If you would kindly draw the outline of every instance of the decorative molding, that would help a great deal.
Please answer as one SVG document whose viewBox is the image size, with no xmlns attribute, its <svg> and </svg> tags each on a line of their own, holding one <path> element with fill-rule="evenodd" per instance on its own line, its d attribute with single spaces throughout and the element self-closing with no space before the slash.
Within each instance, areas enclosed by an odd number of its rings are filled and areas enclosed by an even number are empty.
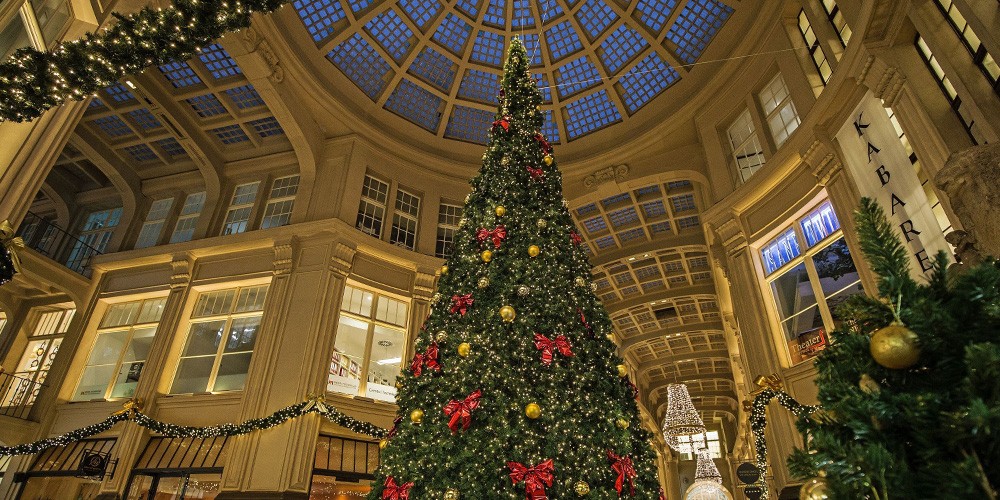
<svg viewBox="0 0 1000 500">
<path fill-rule="evenodd" d="M 835 154 L 832 148 L 824 141 L 817 140 L 813 142 L 802 156 L 805 163 L 812 167 L 812 174 L 817 178 L 818 184 L 826 186 L 835 175 L 840 172 L 843 166 Z"/>
<path fill-rule="evenodd" d="M 889 66 L 883 73 L 875 87 L 872 89 L 875 96 L 883 100 L 883 105 L 887 107 L 891 107 L 895 105 L 903 85 L 907 79 L 895 66 Z"/>
<path fill-rule="evenodd" d="M 330 264 L 330 270 L 343 276 L 350 274 L 352 268 L 355 255 L 357 253 L 356 249 L 340 242 L 334 244 Z"/>
<path fill-rule="evenodd" d="M 280 243 L 276 242 L 273 247 L 274 253 L 273 272 L 275 276 L 284 275 L 290 273 L 293 267 L 293 260 L 295 243 L 294 239 L 289 241 Z"/>
<path fill-rule="evenodd" d="M 748 245 L 747 239 L 737 218 L 735 216 L 721 224 L 716 231 L 719 236 L 726 253 L 731 257 L 741 249 Z"/>
<path fill-rule="evenodd" d="M 171 280 L 169 285 L 171 289 L 184 288 L 190 283 L 192 277 L 193 263 L 190 255 L 186 255 L 176 256 L 171 262 Z"/>
<path fill-rule="evenodd" d="M 876 59 L 874 55 L 868 54 L 862 67 L 855 81 L 864 82 L 872 68 Z"/>
<path fill-rule="evenodd" d="M 276 83 L 281 83 L 284 78 L 284 71 L 279 60 L 269 42 L 260 36 L 256 29 L 251 26 L 243 30 L 243 42 L 245 46 L 250 53 L 257 53 L 270 70 L 269 79 Z"/>
<path fill-rule="evenodd" d="M 874 0 L 868 24 L 863 36 L 863 41 L 866 48 L 877 50 L 888 49 L 892 47 L 911 10 L 911 0 Z"/>
<path fill-rule="evenodd" d="M 430 301 L 434 294 L 436 282 L 436 275 L 427 273 L 417 272 L 415 275 L 413 290 L 414 298 Z"/>
<path fill-rule="evenodd" d="M 619 182 L 623 180 L 629 175 L 630 169 L 627 164 L 622 164 L 615 166 L 610 166 L 596 171 L 584 178 L 583 182 L 586 189 L 593 189 L 599 185 L 610 182 Z"/>
</svg>

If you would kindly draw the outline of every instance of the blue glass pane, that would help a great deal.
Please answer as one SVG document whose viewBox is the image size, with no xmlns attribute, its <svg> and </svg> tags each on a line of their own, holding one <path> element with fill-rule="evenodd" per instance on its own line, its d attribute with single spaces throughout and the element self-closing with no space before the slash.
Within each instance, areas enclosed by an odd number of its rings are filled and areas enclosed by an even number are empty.
<svg viewBox="0 0 1000 500">
<path fill-rule="evenodd" d="M 111 98 L 116 103 L 121 103 L 130 101 L 135 99 L 134 95 L 122 84 L 119 83 L 105 88 L 104 90 Z"/>
<path fill-rule="evenodd" d="M 667 38 L 678 46 L 677 55 L 684 62 L 690 64 L 695 62 L 721 27 L 732 13 L 732 8 L 716 0 L 705 0 L 700 2 L 689 2 L 684 8 L 675 22 L 667 33 Z"/>
<path fill-rule="evenodd" d="M 629 112 L 633 113 L 645 105 L 657 95 L 680 78 L 676 70 L 660 58 L 656 52 L 651 52 L 631 70 L 620 78 L 618 82 L 623 90 L 622 98 Z"/>
<path fill-rule="evenodd" d="M 557 0 L 537 0 L 538 6 L 538 12 L 539 12 L 543 23 L 547 23 L 548 21 L 557 17 L 563 13 L 563 10 L 560 6 Z"/>
<path fill-rule="evenodd" d="M 654 33 L 658 33 L 663 27 L 677 5 L 677 0 L 639 0 L 636 6 L 637 18 Z"/>
<path fill-rule="evenodd" d="M 545 32 L 545 36 L 552 59 L 556 61 L 582 49 L 582 44 L 577 34 L 570 21 L 564 21 L 557 24 Z"/>
<path fill-rule="evenodd" d="M 175 88 L 182 88 L 202 83 L 200 79 L 194 72 L 186 62 L 171 62 L 158 67 L 162 73 Z"/>
<path fill-rule="evenodd" d="M 790 228 L 784 233 L 779 236 L 766 245 L 761 251 L 761 255 L 765 270 L 765 274 L 770 274 L 794 258 L 801 254 L 801 250 L 797 239 L 793 229 Z"/>
<path fill-rule="evenodd" d="M 529 66 L 540 66 L 543 64 L 538 34 L 521 34 L 523 35 L 518 35 L 522 40 L 525 46 L 526 52 L 529 58 Z"/>
<path fill-rule="evenodd" d="M 441 9 L 442 4 L 437 0 L 400 0 L 399 5 L 403 11 L 411 20 L 416 25 L 422 29 L 425 28 L 428 23 Z"/>
<path fill-rule="evenodd" d="M 134 133 L 123 120 L 116 115 L 106 116 L 107 117 L 96 118 L 92 123 L 108 136 L 114 138 L 131 135 Z"/>
<path fill-rule="evenodd" d="M 601 45 L 599 49 L 600 57 L 609 74 L 615 74 L 638 54 L 648 46 L 647 41 L 635 30 L 623 24 L 612 33 Z"/>
<path fill-rule="evenodd" d="M 642 205 L 644 214 L 647 219 L 653 219 L 662 216 L 666 214 L 666 209 L 663 200 L 653 200 L 655 201 L 648 202 Z"/>
<path fill-rule="evenodd" d="M 126 113 L 126 115 L 136 124 L 144 130 L 150 130 L 162 127 L 161 123 L 147 108 L 142 108 Z"/>
<path fill-rule="evenodd" d="M 552 103 L 552 89 L 545 74 L 538 73 L 536 74 L 532 74 L 537 83 L 543 99 L 544 103 Z"/>
<path fill-rule="evenodd" d="M 433 35 L 433 39 L 456 55 L 463 54 L 465 45 L 470 36 L 472 31 L 472 27 L 458 16 L 449 12 L 442 21 Z"/>
<path fill-rule="evenodd" d="M 223 91 L 233 102 L 239 109 L 247 109 L 264 105 L 264 101 L 257 92 L 252 85 L 247 85 L 238 87 Z"/>
<path fill-rule="evenodd" d="M 411 41 L 414 35 L 412 31 L 395 11 L 390 9 L 373 18 L 365 27 L 366 31 L 385 49 L 388 54 L 398 62 L 406 55 L 411 46 Z"/>
<path fill-rule="evenodd" d="M 417 76 L 445 92 L 449 91 L 456 75 L 457 65 L 446 56 L 436 51 L 429 47 L 425 47 L 414 60 L 409 69 L 409 73 Z"/>
<path fill-rule="evenodd" d="M 105 106 L 104 102 L 100 99 L 95 97 L 90 101 L 88 105 L 88 109 L 96 109 L 100 108 L 105 107 Z"/>
<path fill-rule="evenodd" d="M 345 13 L 338 0 L 294 0 L 293 5 L 310 34 L 316 42 L 320 42 L 334 33 L 334 24 L 345 18 Z"/>
<path fill-rule="evenodd" d="M 470 60 L 492 65 L 501 68 L 504 51 L 504 38 L 502 35 L 488 31 L 480 31 L 477 36 Z"/>
<path fill-rule="evenodd" d="M 457 0 L 456 5 L 460 11 L 468 15 L 471 19 L 475 20 L 477 18 L 479 10 L 479 6 L 483 0 Z"/>
<path fill-rule="evenodd" d="M 556 143 L 560 142 L 558 127 L 554 120 L 554 110 L 548 110 L 543 112 L 544 116 L 543 126 L 541 131 L 550 143 Z"/>
<path fill-rule="evenodd" d="M 360 34 L 355 33 L 352 37 L 337 46 L 328 54 L 328 58 L 336 66 L 364 92 L 373 100 L 379 96 L 387 85 L 386 77 L 391 71 L 390 66 Z"/>
<path fill-rule="evenodd" d="M 506 0 L 488 0 L 488 6 L 483 18 L 483 22 L 488 25 L 500 28 L 506 28 L 506 14 L 505 10 L 506 4 Z"/>
<path fill-rule="evenodd" d="M 618 19 L 618 16 L 610 6 L 606 4 L 605 0 L 588 0 L 580 8 L 576 14 L 576 18 L 591 40 L 597 38 L 604 30 Z"/>
<path fill-rule="evenodd" d="M 250 141 L 249 138 L 239 125 L 230 125 L 227 126 L 211 129 L 210 132 L 216 135 L 220 142 L 227 145 Z"/>
<path fill-rule="evenodd" d="M 586 216 L 593 213 L 597 212 L 598 209 L 596 203 L 592 203 L 581 207 L 576 210 L 577 216 L 582 217 Z"/>
<path fill-rule="evenodd" d="M 353 12 L 357 13 L 366 9 L 372 4 L 372 0 L 350 0 L 350 6 Z"/>
<path fill-rule="evenodd" d="M 386 101 L 385 108 L 432 132 L 436 132 L 441 118 L 441 110 L 443 106 L 443 99 L 418 85 L 406 79 L 402 79 L 399 84 Z"/>
<path fill-rule="evenodd" d="M 530 8 L 530 0 L 513 0 L 513 9 L 511 23 L 513 28 L 530 28 L 535 26 L 534 18 Z"/>
<path fill-rule="evenodd" d="M 601 78 L 596 67 L 590 62 L 587 55 L 567 63 L 556 71 L 556 83 L 559 95 L 561 99 L 597 85 L 601 82 Z"/>
<path fill-rule="evenodd" d="M 221 79 L 237 75 L 242 73 L 236 62 L 221 45 L 214 43 L 207 47 L 203 48 L 199 58 L 211 73 L 215 79 Z"/>
<path fill-rule="evenodd" d="M 210 117 L 226 113 L 226 109 L 214 94 L 207 94 L 187 99 L 186 101 L 200 117 Z"/>
<path fill-rule="evenodd" d="M 568 116 L 566 123 L 567 132 L 571 140 L 621 120 L 621 116 L 617 108 L 609 99 L 606 90 L 601 91 L 590 94 L 567 105 L 566 109 Z"/>
<path fill-rule="evenodd" d="M 800 223 L 808 246 L 811 247 L 825 238 L 840 228 L 840 224 L 830 202 L 825 202 L 812 212 L 807 215 Z"/>
<path fill-rule="evenodd" d="M 631 202 L 631 197 L 629 193 L 625 192 L 626 193 L 621 193 L 602 199 L 601 202 L 602 206 L 606 209 L 615 205 L 627 202 Z"/>
<path fill-rule="evenodd" d="M 457 96 L 468 100 L 498 105 L 497 95 L 500 89 L 500 75 L 478 70 L 467 70 L 465 75 L 460 84 Z"/>
<path fill-rule="evenodd" d="M 277 120 L 273 117 L 267 117 L 265 118 L 251 121 L 247 123 L 249 125 L 257 132 L 259 136 L 263 138 L 280 135 L 284 135 L 284 132 Z"/>
<path fill-rule="evenodd" d="M 168 156 L 173 157 L 183 156 L 187 155 L 186 151 L 180 143 L 174 137 L 168 137 L 168 138 L 155 141 L 155 144 L 159 146 Z"/>
<path fill-rule="evenodd" d="M 139 144 L 122 148 L 135 162 L 146 162 L 158 159 L 153 150 L 147 144 Z"/>
<path fill-rule="evenodd" d="M 456 105 L 446 128 L 445 136 L 449 138 L 457 139 L 482 144 L 486 144 L 488 137 L 488 131 L 495 116 L 494 112 L 477 109 Z"/>
</svg>

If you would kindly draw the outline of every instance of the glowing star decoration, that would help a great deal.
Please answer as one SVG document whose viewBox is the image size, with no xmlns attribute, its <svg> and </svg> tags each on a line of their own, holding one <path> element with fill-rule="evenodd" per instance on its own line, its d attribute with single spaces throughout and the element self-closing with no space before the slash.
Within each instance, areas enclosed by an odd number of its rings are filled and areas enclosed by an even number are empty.
<svg viewBox="0 0 1000 500">
<path fill-rule="evenodd" d="M 705 426 L 700 416 L 693 406 L 687 387 L 682 384 L 669 384 L 667 390 L 667 410 L 664 417 L 662 429 L 665 440 L 672 449 L 682 453 L 691 453 L 698 451 L 689 444 L 680 442 L 679 438 L 699 435 L 706 432 Z"/>
</svg>

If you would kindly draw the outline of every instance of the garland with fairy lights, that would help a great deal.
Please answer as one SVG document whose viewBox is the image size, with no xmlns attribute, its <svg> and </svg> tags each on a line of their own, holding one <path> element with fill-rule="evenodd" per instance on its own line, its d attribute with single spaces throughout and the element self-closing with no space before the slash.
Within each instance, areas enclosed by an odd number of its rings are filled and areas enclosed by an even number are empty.
<svg viewBox="0 0 1000 500">
<path fill-rule="evenodd" d="M 765 430 L 767 425 L 766 414 L 766 408 L 775 397 L 780 405 L 799 417 L 807 416 L 821 409 L 820 405 L 803 405 L 786 392 L 779 389 L 765 388 L 755 396 L 751 405 L 749 417 L 750 426 L 754 439 L 757 467 L 761 472 L 767 469 L 767 452 Z M 767 499 L 767 486 L 762 473 L 757 485 L 763 489 L 763 497 Z"/>
<path fill-rule="evenodd" d="M 150 66 L 193 57 L 200 49 L 223 35 L 249 26 L 252 14 L 273 12 L 289 0 L 175 0 L 172 6 L 162 9 L 146 7 L 130 15 L 111 14 L 117 19 L 114 24 L 100 32 L 86 34 L 80 39 L 61 43 L 47 52 L 28 47 L 19 49 L 0 65 L 0 121 L 29 121 L 40 116 L 44 111 L 68 100 L 80 101 L 129 74 L 137 73 Z"/>
<path fill-rule="evenodd" d="M 389 431 L 373 424 L 355 419 L 326 404 L 321 398 L 314 398 L 283 408 L 266 417 L 252 419 L 239 424 L 228 423 L 206 427 L 184 426 L 162 422 L 142 413 L 139 404 L 133 400 L 127 401 L 122 409 L 114 413 L 102 421 L 67 433 L 62 435 L 17 445 L 0 447 L 0 456 L 21 455 L 33 454 L 55 446 L 64 446 L 106 431 L 119 422 L 128 421 L 162 435 L 170 437 L 189 438 L 230 437 L 267 429 L 280 425 L 292 419 L 312 413 L 316 413 L 331 422 L 363 435 L 379 439 L 385 438 Z"/>
</svg>

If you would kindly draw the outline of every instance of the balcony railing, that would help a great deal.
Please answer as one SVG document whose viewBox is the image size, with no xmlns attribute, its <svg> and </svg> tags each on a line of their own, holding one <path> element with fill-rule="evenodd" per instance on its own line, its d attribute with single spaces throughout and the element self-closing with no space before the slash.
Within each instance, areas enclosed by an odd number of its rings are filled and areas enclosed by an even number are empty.
<svg viewBox="0 0 1000 500">
<path fill-rule="evenodd" d="M 0 394 L 3 398 L 0 402 L 0 414 L 20 419 L 27 419 L 31 408 L 39 392 L 44 385 L 34 380 L 17 376 L 5 372 L 0 374 Z"/>
<path fill-rule="evenodd" d="M 31 212 L 28 212 L 18 229 L 18 235 L 22 237 L 26 246 L 40 253 L 82 275 L 89 277 L 91 273 L 90 264 L 91 260 L 101 252 L 83 240 L 49 221 Z"/>
</svg>

